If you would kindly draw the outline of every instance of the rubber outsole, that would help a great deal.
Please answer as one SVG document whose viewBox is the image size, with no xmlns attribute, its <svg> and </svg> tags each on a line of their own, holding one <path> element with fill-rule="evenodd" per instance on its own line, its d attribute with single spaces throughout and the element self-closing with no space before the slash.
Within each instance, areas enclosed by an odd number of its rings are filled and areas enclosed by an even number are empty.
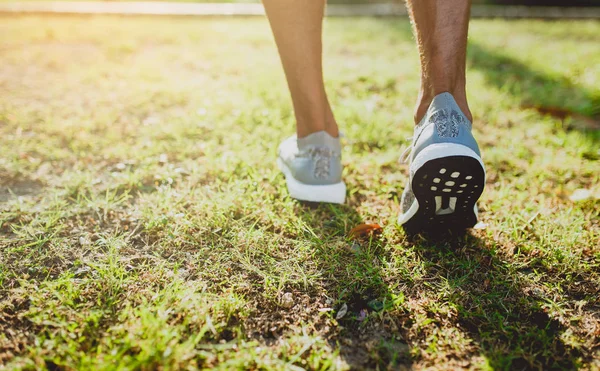
<svg viewBox="0 0 600 371">
<path fill-rule="evenodd" d="M 311 185 L 302 183 L 294 178 L 290 170 L 279 157 L 277 161 L 278 166 L 284 174 L 288 191 L 291 197 L 298 200 L 312 202 L 319 202 L 341 204 L 345 203 L 346 190 L 346 186 L 344 182 L 327 185 Z"/>
<path fill-rule="evenodd" d="M 398 221 L 409 234 L 423 233 L 428 234 L 441 234 L 445 232 L 459 232 L 474 226 L 477 222 L 476 203 L 483 191 L 485 184 L 485 169 L 480 156 L 468 147 L 454 143 L 439 143 L 430 145 L 419 153 L 411 163 L 410 168 L 411 177 L 409 185 L 414 195 L 415 199 L 409 209 L 398 217 Z"/>
<path fill-rule="evenodd" d="M 457 155 L 432 159 L 426 162 L 415 171 L 410 185 L 415 196 L 418 208 L 414 214 L 404 222 L 403 226 L 407 232 L 415 233 L 422 232 L 434 232 L 461 231 L 474 226 L 477 222 L 477 216 L 475 210 L 476 203 L 483 191 L 485 184 L 485 171 L 480 160 L 471 156 Z"/>
</svg>

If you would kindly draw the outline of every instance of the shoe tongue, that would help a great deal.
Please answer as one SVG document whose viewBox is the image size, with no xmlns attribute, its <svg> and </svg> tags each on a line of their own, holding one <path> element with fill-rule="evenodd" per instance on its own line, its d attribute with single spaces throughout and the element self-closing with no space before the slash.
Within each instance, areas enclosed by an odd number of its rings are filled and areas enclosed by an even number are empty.
<svg viewBox="0 0 600 371">
<path fill-rule="evenodd" d="M 341 148 L 340 144 L 339 137 L 334 137 L 324 131 L 319 131 L 302 138 L 298 138 L 297 141 L 298 149 L 301 150 L 312 147 L 324 147 L 328 148 L 333 151 L 339 153 Z"/>
</svg>

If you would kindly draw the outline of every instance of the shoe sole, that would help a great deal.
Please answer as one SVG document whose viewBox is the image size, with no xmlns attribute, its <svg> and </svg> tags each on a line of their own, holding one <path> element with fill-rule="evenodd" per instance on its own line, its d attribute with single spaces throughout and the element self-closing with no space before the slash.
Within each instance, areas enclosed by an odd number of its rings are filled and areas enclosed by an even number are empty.
<svg viewBox="0 0 600 371">
<path fill-rule="evenodd" d="M 319 202 L 340 204 L 344 204 L 346 193 L 346 186 L 344 182 L 341 182 L 329 185 L 311 185 L 300 182 L 294 178 L 290 170 L 279 157 L 277 161 L 278 166 L 284 174 L 286 181 L 288 191 L 291 197 L 298 200 L 312 202 Z"/>
<path fill-rule="evenodd" d="M 428 146 L 413 161 L 410 168 L 411 179 L 409 184 L 416 198 L 408 211 L 400 216 L 398 221 L 408 233 L 431 232 L 461 231 L 474 226 L 477 222 L 477 214 L 476 203 L 483 191 L 485 184 L 485 171 L 482 160 L 476 153 L 466 146 L 452 143 L 442 143 Z"/>
</svg>

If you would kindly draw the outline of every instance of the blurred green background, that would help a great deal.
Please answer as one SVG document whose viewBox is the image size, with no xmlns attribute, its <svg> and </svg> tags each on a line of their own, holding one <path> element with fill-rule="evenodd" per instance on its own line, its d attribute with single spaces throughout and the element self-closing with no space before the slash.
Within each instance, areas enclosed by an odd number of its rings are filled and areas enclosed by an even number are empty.
<svg viewBox="0 0 600 371">
<path fill-rule="evenodd" d="M 538 6 L 578 7 L 600 7 L 600 0 L 572 0 L 568 1 L 562 0 L 472 0 L 473 4 L 502 5 L 515 5 Z M 327 0 L 331 4 L 365 4 L 398 3 L 402 3 L 404 0 Z M 261 0 L 149 0 L 153 1 L 192 2 L 205 3 L 259 3 Z M 110 2 L 133 1 L 145 1 L 143 0 L 72 0 L 75 1 L 103 1 Z M 34 0 L 0 0 L 2 2 L 36 1 Z M 46 0 L 49 1 L 59 1 L 57 0 Z"/>
</svg>

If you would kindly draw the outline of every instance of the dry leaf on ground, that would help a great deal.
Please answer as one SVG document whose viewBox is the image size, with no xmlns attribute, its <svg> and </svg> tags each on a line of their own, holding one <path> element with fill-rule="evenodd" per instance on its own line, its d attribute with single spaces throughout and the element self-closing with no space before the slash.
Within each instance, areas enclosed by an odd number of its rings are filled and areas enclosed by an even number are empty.
<svg viewBox="0 0 600 371">
<path fill-rule="evenodd" d="M 351 230 L 349 233 L 349 237 L 354 238 L 356 238 L 368 235 L 374 233 L 378 233 L 382 231 L 382 227 L 378 224 L 374 223 L 375 224 L 360 224 L 353 228 Z"/>
</svg>

